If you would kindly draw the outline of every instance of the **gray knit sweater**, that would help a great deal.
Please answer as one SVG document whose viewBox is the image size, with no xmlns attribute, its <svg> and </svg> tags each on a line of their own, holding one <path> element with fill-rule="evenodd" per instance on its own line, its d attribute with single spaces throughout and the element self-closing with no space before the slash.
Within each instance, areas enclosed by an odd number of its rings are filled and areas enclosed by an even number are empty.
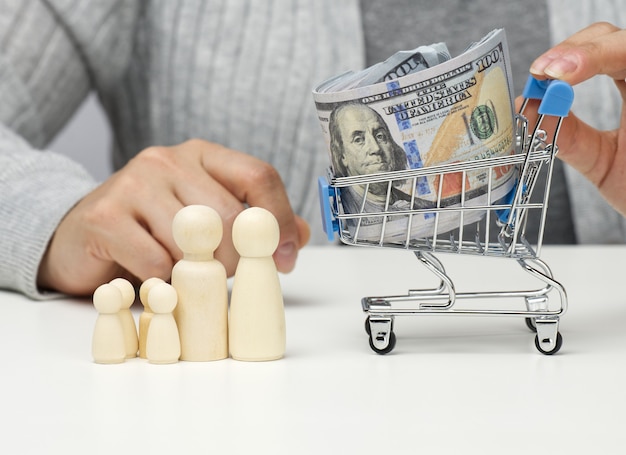
<svg viewBox="0 0 626 455">
<path fill-rule="evenodd" d="M 3 3 L 0 15 L 0 287 L 18 290 L 32 297 L 42 297 L 36 287 L 37 267 L 48 242 L 64 214 L 96 184 L 81 167 L 50 151 L 41 152 L 92 89 L 96 91 L 109 118 L 114 135 L 113 161 L 119 167 L 148 145 L 174 145 L 196 136 L 252 154 L 276 166 L 286 185 L 294 210 L 318 226 L 315 181 L 328 164 L 311 97 L 311 87 L 334 74 L 364 65 L 358 0 L 286 0 L 264 1 L 230 0 L 150 0 L 28 0 Z"/>
<path fill-rule="evenodd" d="M 116 169 L 149 145 L 173 145 L 196 136 L 250 153 L 276 166 L 285 182 L 294 210 L 312 223 L 315 242 L 322 240 L 315 189 L 316 175 L 322 175 L 328 164 L 311 97 L 311 88 L 322 80 L 345 70 L 362 68 L 365 63 L 364 39 L 370 40 L 370 51 L 383 41 L 395 45 L 396 30 L 383 13 L 408 2 L 410 12 L 398 15 L 413 24 L 429 24 L 431 31 L 447 10 L 456 12 L 457 23 L 471 37 L 444 30 L 462 44 L 481 37 L 481 32 L 471 33 L 470 21 L 486 21 L 479 9 L 494 2 L 451 0 L 436 2 L 398 0 L 380 2 L 349 0 L 9 0 L 0 7 L 0 288 L 13 289 L 35 298 L 43 298 L 36 286 L 37 266 L 56 227 L 68 210 L 97 184 L 85 170 L 62 155 L 43 149 L 70 118 L 91 89 L 97 93 L 109 120 L 113 134 L 113 158 Z M 514 10 L 498 8 L 500 16 L 490 16 L 487 29 L 504 26 L 504 17 L 518 19 Z M 411 47 L 441 38 L 410 34 L 410 28 L 402 27 Z M 612 22 L 622 14 L 610 0 L 579 2 L 586 5 L 606 3 L 613 14 Z M 560 9 L 553 0 L 548 6 L 553 18 L 563 10 L 576 12 L 572 2 Z M 536 27 L 547 27 L 544 7 L 533 14 L 542 22 Z M 613 217 L 612 232 L 621 229 L 621 217 Z M 497 2 L 514 9 L 520 2 Z M 585 241 L 601 241 L 607 238 L 581 238 Z M 625 238 L 621 230 L 612 241 Z"/>
</svg>

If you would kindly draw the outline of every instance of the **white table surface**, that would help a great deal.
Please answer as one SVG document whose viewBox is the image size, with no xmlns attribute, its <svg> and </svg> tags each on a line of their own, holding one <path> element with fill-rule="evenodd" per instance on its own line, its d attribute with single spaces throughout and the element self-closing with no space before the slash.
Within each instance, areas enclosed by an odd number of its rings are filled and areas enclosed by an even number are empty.
<svg viewBox="0 0 626 455">
<path fill-rule="evenodd" d="M 87 300 L 30 301 L 17 294 L 0 291 L 0 357 L 3 363 L 0 379 L 0 454 L 223 454 L 364 454 L 375 453 L 412 454 L 571 454 L 626 454 L 626 295 L 626 247 L 543 247 L 542 256 L 568 291 L 569 309 L 559 324 L 564 341 L 561 351 L 553 356 L 542 355 L 534 348 L 534 337 L 520 318 L 416 316 L 396 318 L 397 348 L 385 357 L 370 351 L 359 299 L 367 295 L 404 294 L 410 288 L 428 287 L 435 282 L 409 251 L 330 246 L 304 249 L 295 272 L 281 276 L 287 319 L 287 355 L 282 361 L 246 364 L 229 359 L 217 362 L 153 365 L 137 358 L 118 365 L 96 365 L 91 358 L 91 336 L 97 313 Z M 500 287 L 534 285 L 514 260 L 442 254 L 441 258 L 460 288 L 485 290 L 495 283 Z"/>
</svg>

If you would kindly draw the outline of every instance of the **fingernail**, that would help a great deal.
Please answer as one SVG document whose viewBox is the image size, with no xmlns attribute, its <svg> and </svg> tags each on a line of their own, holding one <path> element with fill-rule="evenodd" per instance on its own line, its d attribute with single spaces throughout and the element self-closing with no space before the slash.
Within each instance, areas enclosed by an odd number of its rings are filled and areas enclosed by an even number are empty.
<svg viewBox="0 0 626 455">
<path fill-rule="evenodd" d="M 279 270 L 283 272 L 287 272 L 292 270 L 294 268 L 297 256 L 297 248 L 295 244 L 296 243 L 288 242 L 280 245 L 276 250 L 275 257 Z"/>
<path fill-rule="evenodd" d="M 545 68 L 549 65 L 555 60 L 554 56 L 547 55 L 543 55 L 536 59 L 531 66 L 530 71 L 533 74 L 539 75 L 543 75 Z"/>
<path fill-rule="evenodd" d="M 552 62 L 544 69 L 544 73 L 552 78 L 559 79 L 568 74 L 575 72 L 578 67 L 578 62 L 575 58 L 564 56 L 564 57 L 557 59 Z"/>
</svg>

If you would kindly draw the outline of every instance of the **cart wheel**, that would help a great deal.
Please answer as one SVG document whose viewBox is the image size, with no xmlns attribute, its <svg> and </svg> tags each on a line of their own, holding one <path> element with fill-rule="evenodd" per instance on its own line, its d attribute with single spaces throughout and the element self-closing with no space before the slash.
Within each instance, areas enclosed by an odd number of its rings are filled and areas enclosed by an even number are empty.
<svg viewBox="0 0 626 455">
<path fill-rule="evenodd" d="M 551 350 L 549 351 L 545 351 L 541 348 L 538 334 L 535 338 L 535 345 L 538 350 L 543 354 L 548 355 L 552 355 L 558 352 L 560 349 L 562 345 L 562 337 L 560 333 L 561 332 L 557 332 L 557 335 L 555 347 Z"/>
<path fill-rule="evenodd" d="M 393 350 L 395 346 L 396 342 L 396 337 L 394 332 L 390 332 L 389 335 L 389 341 L 388 345 L 384 348 L 382 349 L 378 349 L 378 348 L 374 346 L 373 341 L 371 336 L 370 335 L 369 342 L 370 346 L 372 350 L 378 354 L 382 355 L 387 354 Z"/>
<path fill-rule="evenodd" d="M 525 321 L 526 325 L 531 331 L 536 333 L 537 331 L 536 323 L 534 318 L 527 317 L 529 318 L 525 318 Z"/>
</svg>

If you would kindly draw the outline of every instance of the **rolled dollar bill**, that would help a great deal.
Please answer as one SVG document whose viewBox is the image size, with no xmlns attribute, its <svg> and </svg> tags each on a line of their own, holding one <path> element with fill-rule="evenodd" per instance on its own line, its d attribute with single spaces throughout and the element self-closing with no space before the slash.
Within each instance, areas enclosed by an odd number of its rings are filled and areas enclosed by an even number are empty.
<svg viewBox="0 0 626 455">
<path fill-rule="evenodd" d="M 397 53 L 382 64 L 376 65 L 360 73 L 352 73 L 336 77 L 320 85 L 313 93 L 320 123 L 327 143 L 333 176 L 342 181 L 340 208 L 346 216 L 355 215 L 348 226 L 354 228 L 360 239 L 391 241 L 395 238 L 433 236 L 480 219 L 486 212 L 477 210 L 460 215 L 461 210 L 435 214 L 427 209 L 490 204 L 509 193 L 514 183 L 512 170 L 508 168 L 484 168 L 455 173 L 421 173 L 419 177 L 411 178 L 406 171 L 507 155 L 514 152 L 513 129 L 513 98 L 510 65 L 504 29 L 495 29 L 456 58 L 446 59 L 443 45 L 439 43 L 429 51 L 423 46 L 413 49 L 413 55 Z M 359 176 L 374 176 L 366 180 Z"/>
<path fill-rule="evenodd" d="M 427 46 L 420 46 L 410 51 L 399 51 L 383 62 L 377 63 L 370 67 L 358 72 L 347 72 L 328 80 L 317 87 L 316 92 L 335 92 L 368 86 L 377 83 L 396 79 L 432 67 L 450 59 L 451 57 L 445 43 L 435 43 Z"/>
</svg>

